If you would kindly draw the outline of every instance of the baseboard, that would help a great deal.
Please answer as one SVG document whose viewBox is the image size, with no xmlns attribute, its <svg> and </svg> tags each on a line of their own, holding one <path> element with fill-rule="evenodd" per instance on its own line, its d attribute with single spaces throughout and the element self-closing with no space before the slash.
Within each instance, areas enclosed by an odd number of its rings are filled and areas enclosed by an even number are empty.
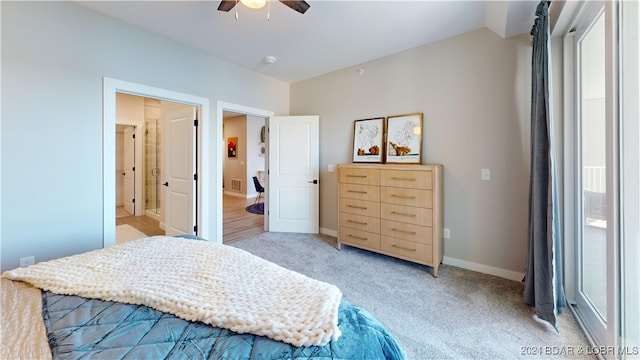
<svg viewBox="0 0 640 360">
<path fill-rule="evenodd" d="M 145 210 L 145 216 L 146 216 L 154 220 L 159 222 L 161 221 L 161 217 L 160 215 L 149 210 Z"/>
<path fill-rule="evenodd" d="M 469 270 L 487 274 L 516 281 L 522 281 L 525 274 L 513 271 L 481 264 L 444 256 L 443 261 L 444 264 L 455 266 Z M 337 232 L 336 230 L 320 227 L 320 234 L 329 235 L 327 236 L 337 237 Z"/>
<path fill-rule="evenodd" d="M 327 236 L 337 237 L 337 231 L 331 229 L 323 228 L 322 227 L 319 229 L 320 233 L 320 234 L 329 235 Z"/>
<path fill-rule="evenodd" d="M 451 265 L 469 270 L 487 274 L 516 281 L 522 281 L 525 273 L 521 273 L 513 271 L 481 264 L 458 259 L 444 256 L 443 263 L 447 265 Z"/>
</svg>

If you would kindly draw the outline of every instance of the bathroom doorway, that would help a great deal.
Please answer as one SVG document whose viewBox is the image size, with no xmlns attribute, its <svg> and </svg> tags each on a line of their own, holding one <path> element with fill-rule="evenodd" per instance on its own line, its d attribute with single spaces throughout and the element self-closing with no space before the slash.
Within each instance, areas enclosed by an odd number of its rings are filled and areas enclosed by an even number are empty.
<svg viewBox="0 0 640 360">
<path fill-rule="evenodd" d="M 124 175 L 127 171 L 133 175 L 127 178 L 133 181 L 126 182 L 119 178 L 116 184 L 116 244 L 144 237 L 167 234 L 167 227 L 180 233 L 191 233 L 190 227 L 186 225 L 176 231 L 175 218 L 172 226 L 166 222 L 171 220 L 166 212 L 168 205 L 166 193 L 176 187 L 176 179 L 169 181 L 169 172 L 163 170 L 170 168 L 169 159 L 166 155 L 170 144 L 173 152 L 182 150 L 182 138 L 189 137 L 189 131 L 175 133 L 166 127 L 170 122 L 175 130 L 175 122 L 171 117 L 174 112 L 183 110 L 196 111 L 194 106 L 154 98 L 122 93 L 116 93 L 116 138 L 119 145 L 121 141 L 123 146 L 116 146 L 116 164 L 125 163 L 123 153 L 132 153 L 122 150 L 128 147 L 135 149 L 128 164 L 116 168 L 125 167 L 119 174 Z M 178 218 L 178 224 L 187 223 L 191 220 Z M 190 116 L 188 122 L 193 123 L 194 116 Z M 124 195 L 127 190 L 132 194 L 128 196 Z M 176 204 L 182 209 L 184 204 Z M 187 212 L 179 211 L 181 215 Z M 122 137 L 118 131 L 123 132 Z M 184 157 L 179 156 L 181 161 Z"/>
</svg>

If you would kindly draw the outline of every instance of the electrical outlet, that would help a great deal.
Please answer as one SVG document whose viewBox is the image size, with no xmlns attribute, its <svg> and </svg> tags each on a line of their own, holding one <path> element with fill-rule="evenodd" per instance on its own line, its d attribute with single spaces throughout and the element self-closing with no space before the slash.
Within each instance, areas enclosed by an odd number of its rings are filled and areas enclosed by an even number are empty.
<svg viewBox="0 0 640 360">
<path fill-rule="evenodd" d="M 490 181 L 491 179 L 491 173 L 490 169 L 484 168 L 485 169 L 481 169 L 481 179 L 484 181 Z"/>
<path fill-rule="evenodd" d="M 328 172 L 334 172 L 335 170 L 335 164 L 328 164 Z"/>
<path fill-rule="evenodd" d="M 27 256 L 29 257 L 20 258 L 19 262 L 19 266 L 22 267 L 26 267 L 34 264 L 35 263 L 35 259 L 34 256 Z"/>
<path fill-rule="evenodd" d="M 443 237 L 446 239 L 450 239 L 451 233 L 450 234 L 450 229 L 448 228 L 444 228 L 443 231 Z"/>
</svg>

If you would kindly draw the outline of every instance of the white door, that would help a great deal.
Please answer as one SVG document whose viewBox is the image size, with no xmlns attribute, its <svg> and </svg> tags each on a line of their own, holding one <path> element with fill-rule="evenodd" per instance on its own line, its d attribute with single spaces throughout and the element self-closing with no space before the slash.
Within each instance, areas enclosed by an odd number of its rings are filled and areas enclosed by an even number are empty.
<svg viewBox="0 0 640 360">
<path fill-rule="evenodd" d="M 123 194 L 123 201 L 125 210 L 131 214 L 135 215 L 135 151 L 135 127 L 131 126 L 124 129 L 124 134 L 123 149 L 124 157 L 123 161 L 124 167 Z"/>
<path fill-rule="evenodd" d="M 269 135 L 269 145 L 268 164 L 269 172 L 267 176 L 268 194 L 267 204 L 268 208 L 268 221 L 269 231 L 278 232 L 319 233 L 319 116 L 291 116 L 289 117 L 272 117 L 268 119 Z"/>
<path fill-rule="evenodd" d="M 165 212 L 165 231 L 167 236 L 173 236 L 181 234 L 195 234 L 195 203 L 194 198 L 196 182 L 194 178 L 195 172 L 195 130 L 194 121 L 196 117 L 195 108 L 189 107 L 163 114 L 165 135 L 166 139 L 164 149 L 166 168 L 164 182 L 166 193 L 165 199 L 166 203 Z"/>
</svg>

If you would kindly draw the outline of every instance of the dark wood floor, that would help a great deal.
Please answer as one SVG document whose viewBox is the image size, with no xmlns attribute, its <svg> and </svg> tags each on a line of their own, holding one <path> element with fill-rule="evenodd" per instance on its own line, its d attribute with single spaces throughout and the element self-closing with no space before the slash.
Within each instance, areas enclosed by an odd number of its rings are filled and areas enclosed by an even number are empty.
<svg viewBox="0 0 640 360">
<path fill-rule="evenodd" d="M 250 213 L 246 211 L 246 207 L 254 203 L 255 199 L 248 199 L 225 195 L 223 197 L 223 243 L 227 244 L 246 239 L 264 232 L 264 216 Z M 128 224 L 149 236 L 161 235 L 165 234 L 164 230 L 159 227 L 159 222 L 147 216 L 124 216 L 116 219 L 116 225 Z"/>
</svg>

